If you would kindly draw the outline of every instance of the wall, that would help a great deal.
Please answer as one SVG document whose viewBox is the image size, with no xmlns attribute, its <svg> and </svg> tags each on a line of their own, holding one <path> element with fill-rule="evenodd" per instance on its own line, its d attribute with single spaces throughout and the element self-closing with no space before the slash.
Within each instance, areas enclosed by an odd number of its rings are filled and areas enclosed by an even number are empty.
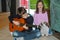
<svg viewBox="0 0 60 40">
<path fill-rule="evenodd" d="M 0 1 L 0 13 L 1 11 L 1 0 Z"/>
</svg>

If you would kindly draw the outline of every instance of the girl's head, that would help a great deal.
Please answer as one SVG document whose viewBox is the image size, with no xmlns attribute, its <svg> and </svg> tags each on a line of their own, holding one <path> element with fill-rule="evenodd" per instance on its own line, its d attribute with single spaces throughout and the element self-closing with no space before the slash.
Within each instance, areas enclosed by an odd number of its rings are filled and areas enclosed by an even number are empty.
<svg viewBox="0 0 60 40">
<path fill-rule="evenodd" d="M 25 8 L 23 7 L 19 7 L 18 10 L 18 14 L 21 15 L 27 12 Z"/>
<path fill-rule="evenodd" d="M 36 13 L 39 13 L 40 9 L 41 10 L 43 14 L 45 12 L 44 5 L 43 1 L 41 0 L 39 1 L 37 1 L 36 8 Z"/>
</svg>

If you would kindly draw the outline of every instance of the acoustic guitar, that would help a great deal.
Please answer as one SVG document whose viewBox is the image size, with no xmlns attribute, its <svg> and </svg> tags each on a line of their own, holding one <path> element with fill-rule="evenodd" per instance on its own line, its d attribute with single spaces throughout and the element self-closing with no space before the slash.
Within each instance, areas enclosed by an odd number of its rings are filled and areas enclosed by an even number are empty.
<svg viewBox="0 0 60 40">
<path fill-rule="evenodd" d="M 37 25 L 33 25 L 27 24 L 24 18 L 19 18 L 21 19 L 15 18 L 14 17 L 14 21 L 17 21 L 21 24 L 18 26 L 10 22 L 9 25 L 9 29 L 12 33 L 13 32 L 16 30 L 21 31 L 21 32 L 27 29 L 23 28 L 23 26 L 26 24 L 27 27 L 34 27 L 40 29 L 40 26 L 37 27 Z"/>
</svg>

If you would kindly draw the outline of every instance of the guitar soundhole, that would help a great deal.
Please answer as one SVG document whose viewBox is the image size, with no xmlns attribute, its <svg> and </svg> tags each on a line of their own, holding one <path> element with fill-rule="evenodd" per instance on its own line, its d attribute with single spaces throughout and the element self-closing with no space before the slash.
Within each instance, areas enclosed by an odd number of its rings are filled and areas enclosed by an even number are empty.
<svg viewBox="0 0 60 40">
<path fill-rule="evenodd" d="M 13 26 L 12 27 L 13 29 Z"/>
</svg>

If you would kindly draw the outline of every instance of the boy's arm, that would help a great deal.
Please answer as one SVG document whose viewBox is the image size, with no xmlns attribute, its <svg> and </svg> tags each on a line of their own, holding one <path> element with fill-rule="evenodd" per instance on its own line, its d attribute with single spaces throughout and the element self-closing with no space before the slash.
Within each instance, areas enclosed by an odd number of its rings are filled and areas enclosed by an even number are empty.
<svg viewBox="0 0 60 40">
<path fill-rule="evenodd" d="M 12 23 L 13 19 L 12 15 L 11 17 L 10 15 L 8 18 L 11 23 Z"/>
<path fill-rule="evenodd" d="M 26 23 L 30 24 L 33 24 L 33 17 L 31 15 L 27 20 L 28 22 Z"/>
<path fill-rule="evenodd" d="M 18 15 L 10 15 L 8 18 L 11 23 L 12 23 L 13 19 L 14 18 L 18 17 L 16 16 Z"/>
</svg>

